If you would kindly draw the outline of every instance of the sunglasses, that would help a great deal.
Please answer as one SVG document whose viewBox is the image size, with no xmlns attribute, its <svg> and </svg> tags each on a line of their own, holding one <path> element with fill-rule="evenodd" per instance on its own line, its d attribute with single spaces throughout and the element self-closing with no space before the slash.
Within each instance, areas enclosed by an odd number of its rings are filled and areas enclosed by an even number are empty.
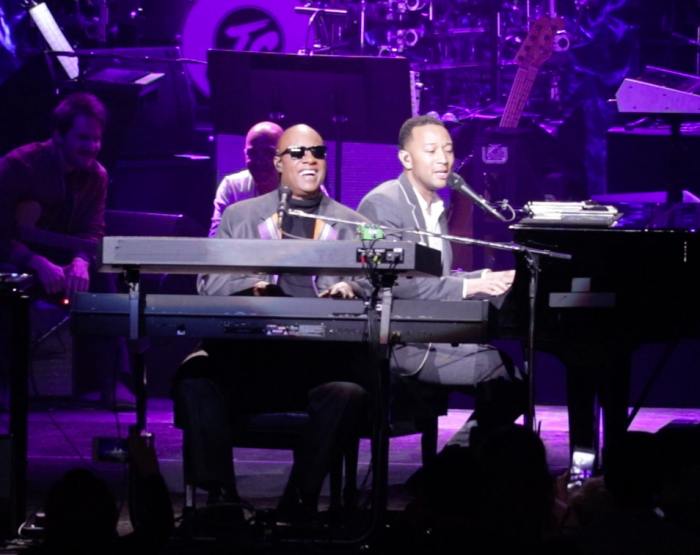
<svg viewBox="0 0 700 555">
<path fill-rule="evenodd" d="M 327 152 L 327 146 L 322 145 L 308 147 L 302 146 L 291 146 L 289 147 L 279 154 L 280 157 L 286 154 L 290 155 L 292 159 L 297 160 L 303 159 L 307 151 L 311 152 L 313 157 L 319 160 L 324 160 Z"/>
</svg>

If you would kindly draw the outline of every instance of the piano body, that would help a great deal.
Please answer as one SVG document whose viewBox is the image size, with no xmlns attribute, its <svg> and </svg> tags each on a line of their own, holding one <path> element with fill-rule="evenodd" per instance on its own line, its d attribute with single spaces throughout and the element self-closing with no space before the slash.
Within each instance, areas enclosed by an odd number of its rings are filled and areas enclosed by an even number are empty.
<svg viewBox="0 0 700 555">
<path fill-rule="evenodd" d="M 669 340 L 697 325 L 700 306 L 700 291 L 697 286 L 700 273 L 700 235 L 694 229 L 566 228 L 535 227 L 516 225 L 513 229 L 515 242 L 530 247 L 554 250 L 571 254 L 572 260 L 541 258 L 536 309 L 537 319 L 536 338 L 540 341 L 558 341 L 574 336 L 581 339 L 626 341 L 634 343 Z M 517 307 L 526 297 L 527 275 L 523 260 L 518 260 L 516 268 L 518 278 L 499 315 L 499 336 L 508 336 L 508 329 L 522 329 L 522 320 L 528 312 Z"/>
<path fill-rule="evenodd" d="M 625 430 L 644 399 L 640 399 L 632 414 L 628 416 L 629 383 L 632 353 L 644 342 L 668 342 L 671 346 L 680 338 L 697 336 L 700 322 L 700 233 L 700 211 L 696 205 L 648 205 L 618 203 L 617 208 L 625 215 L 615 228 L 512 225 L 514 241 L 522 245 L 572 254 L 571 261 L 541 257 L 536 304 L 536 349 L 554 354 L 567 368 L 567 385 L 571 444 L 597 448 L 597 419 L 593 401 L 596 393 L 604 411 L 604 442 L 609 446 Z M 516 257 L 516 281 L 498 313 L 494 336 L 509 339 L 523 339 L 527 326 L 528 271 L 522 258 Z"/>
<path fill-rule="evenodd" d="M 683 186 L 682 171 L 684 154 L 680 121 L 696 118 L 700 111 L 700 78 L 649 65 L 639 77 L 625 79 L 616 93 L 618 112 L 661 117 L 669 122 L 671 130 L 670 171 L 666 184 L 668 204 L 613 203 L 625 215 L 614 228 L 580 227 L 511 226 L 513 241 L 522 245 L 572 254 L 570 262 L 542 257 L 536 305 L 536 344 L 538 349 L 554 353 L 566 366 L 571 445 L 597 447 L 598 428 L 593 408 L 595 392 L 604 406 L 604 441 L 609 446 L 628 426 L 662 366 L 661 362 L 628 418 L 629 382 L 632 352 L 643 342 L 669 342 L 669 354 L 678 338 L 698 336 L 700 293 L 697 286 L 700 267 L 700 220 L 698 205 L 681 203 Z M 516 281 L 498 316 L 497 336 L 522 338 L 526 329 L 528 286 L 526 264 L 519 258 L 516 263 Z"/>
</svg>

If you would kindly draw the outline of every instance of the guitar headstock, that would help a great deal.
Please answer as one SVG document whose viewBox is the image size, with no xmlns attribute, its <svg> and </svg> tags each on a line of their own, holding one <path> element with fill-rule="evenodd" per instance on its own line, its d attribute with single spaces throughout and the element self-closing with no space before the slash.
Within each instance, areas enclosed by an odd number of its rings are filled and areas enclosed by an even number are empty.
<svg viewBox="0 0 700 555">
<path fill-rule="evenodd" d="M 540 68 L 551 55 L 555 39 L 557 32 L 564 30 L 565 24 L 563 18 L 550 18 L 546 16 L 542 16 L 535 21 L 517 53 L 515 59 L 517 65 L 524 68 L 531 67 Z"/>
</svg>

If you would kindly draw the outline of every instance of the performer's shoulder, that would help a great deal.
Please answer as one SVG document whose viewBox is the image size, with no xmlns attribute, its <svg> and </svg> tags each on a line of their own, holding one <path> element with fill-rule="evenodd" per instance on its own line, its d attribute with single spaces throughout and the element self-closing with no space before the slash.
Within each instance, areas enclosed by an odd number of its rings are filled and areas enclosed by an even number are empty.
<svg viewBox="0 0 700 555">
<path fill-rule="evenodd" d="M 53 151 L 51 141 L 45 142 L 35 142 L 26 144 L 18 147 L 7 153 L 7 154 L 1 159 L 7 163 L 31 163 L 34 161 L 51 155 Z"/>
<path fill-rule="evenodd" d="M 240 171 L 226 175 L 222 180 L 221 185 L 226 186 L 240 192 L 248 192 L 255 186 L 249 170 L 245 169 Z"/>
<path fill-rule="evenodd" d="M 278 194 L 276 190 L 257 197 L 247 198 L 234 203 L 226 207 L 223 216 L 229 214 L 239 216 L 244 214 L 247 215 L 255 214 L 259 211 L 274 210 L 278 202 Z"/>
<path fill-rule="evenodd" d="M 3 187 L 10 186 L 11 182 L 16 186 L 20 183 L 27 187 L 35 179 L 42 181 L 52 179 L 52 175 L 59 170 L 59 163 L 52 140 L 43 143 L 37 142 L 26 144 L 16 148 L 0 159 L 0 173 Z"/>
<path fill-rule="evenodd" d="M 365 195 L 360 203 L 361 204 L 367 200 L 374 199 L 378 197 L 388 197 L 392 198 L 398 195 L 401 185 L 399 179 L 393 179 L 383 182 L 372 189 Z"/>
<path fill-rule="evenodd" d="M 369 220 L 364 216 L 355 210 L 327 196 L 323 199 L 322 210 L 322 214 L 340 219 L 356 222 L 364 222 L 369 223 Z"/>
</svg>

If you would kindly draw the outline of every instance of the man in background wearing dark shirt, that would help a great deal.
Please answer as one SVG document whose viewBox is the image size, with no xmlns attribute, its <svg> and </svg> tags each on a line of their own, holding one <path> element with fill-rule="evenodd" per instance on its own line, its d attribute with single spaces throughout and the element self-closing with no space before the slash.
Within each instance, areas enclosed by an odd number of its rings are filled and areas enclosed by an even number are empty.
<svg viewBox="0 0 700 555">
<path fill-rule="evenodd" d="M 107 276 L 90 273 L 96 244 L 104 235 L 104 216 L 108 179 L 107 172 L 97 160 L 107 116 L 105 108 L 98 99 L 87 93 L 76 93 L 62 101 L 54 111 L 52 123 L 52 137 L 46 142 L 29 144 L 11 151 L 0 162 L 0 270 L 33 273 L 46 294 L 69 297 L 74 292 L 109 290 L 114 287 Z M 114 377 L 113 371 L 121 365 L 121 373 L 129 373 L 123 340 L 89 339 L 77 338 L 74 353 L 85 361 L 77 360 L 76 367 L 92 373 L 100 392 L 102 404 L 110 408 L 125 408 L 133 405 L 133 397 L 124 384 Z M 22 226 L 59 234 L 64 238 L 32 236 L 32 244 L 21 240 Z M 114 346 L 114 353 L 107 350 L 107 344 Z"/>
</svg>

